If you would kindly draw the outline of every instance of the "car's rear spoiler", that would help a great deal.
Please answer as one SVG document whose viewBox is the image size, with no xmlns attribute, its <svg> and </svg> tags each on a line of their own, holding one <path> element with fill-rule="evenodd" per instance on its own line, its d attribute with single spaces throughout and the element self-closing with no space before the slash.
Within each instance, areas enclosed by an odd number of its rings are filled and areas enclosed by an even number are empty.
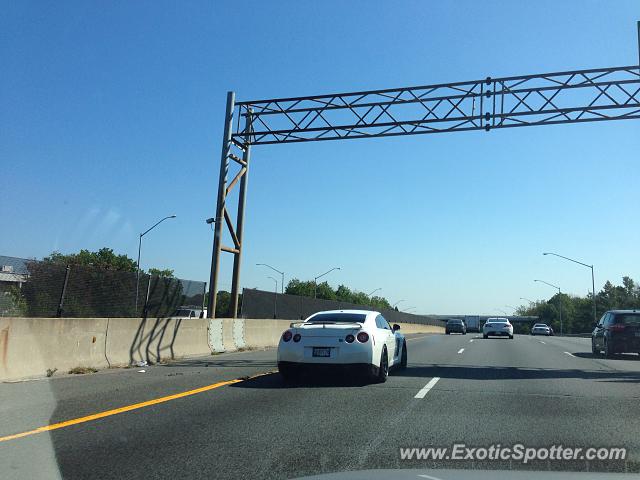
<svg viewBox="0 0 640 480">
<path fill-rule="evenodd" d="M 363 329 L 363 324 L 356 322 L 335 322 L 329 321 L 327 322 L 312 322 L 308 323 L 304 322 L 293 322 L 290 324 L 290 328 L 297 328 L 303 325 L 322 325 L 325 329 L 327 325 L 351 326 L 353 328 Z"/>
</svg>

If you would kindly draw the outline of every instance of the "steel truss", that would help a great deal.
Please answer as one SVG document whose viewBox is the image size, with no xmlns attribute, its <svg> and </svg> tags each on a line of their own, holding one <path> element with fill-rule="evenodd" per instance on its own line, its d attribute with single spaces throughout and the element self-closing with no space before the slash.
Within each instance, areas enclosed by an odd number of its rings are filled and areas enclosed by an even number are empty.
<svg viewBox="0 0 640 480">
<path fill-rule="evenodd" d="M 237 312 L 243 239 L 243 220 L 251 146 L 256 145 L 425 134 L 460 131 L 485 130 L 529 126 L 631 119 L 640 119 L 640 66 L 632 66 L 573 71 L 479 80 L 445 84 L 300 97 L 235 102 L 233 91 L 228 94 L 217 202 L 210 282 L 208 317 L 213 318 L 215 314 L 220 252 L 225 251 L 234 255 L 230 313 L 234 318 Z M 226 208 L 227 196 L 239 184 L 237 217 L 235 225 Z M 234 246 L 222 245 L 223 223 Z M 236 172 L 230 182 L 226 181 L 231 163 L 236 165 Z"/>
<path fill-rule="evenodd" d="M 253 145 L 392 136 L 503 128 L 635 118 L 640 118 L 640 76 L 637 66 L 628 66 L 501 78 L 446 84 L 301 97 L 241 102 L 237 103 L 238 119 L 246 116 L 251 108 L 254 128 L 249 141 Z M 246 138 L 246 132 L 238 124 L 232 138 Z"/>
</svg>

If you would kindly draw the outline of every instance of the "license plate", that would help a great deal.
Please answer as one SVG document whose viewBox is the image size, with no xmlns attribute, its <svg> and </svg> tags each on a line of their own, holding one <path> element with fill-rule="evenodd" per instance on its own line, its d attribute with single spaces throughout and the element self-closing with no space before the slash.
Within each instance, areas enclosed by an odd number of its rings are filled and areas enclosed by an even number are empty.
<svg viewBox="0 0 640 480">
<path fill-rule="evenodd" d="M 324 348 L 314 347 L 312 351 L 312 356 L 315 357 L 330 357 L 330 348 Z"/>
</svg>

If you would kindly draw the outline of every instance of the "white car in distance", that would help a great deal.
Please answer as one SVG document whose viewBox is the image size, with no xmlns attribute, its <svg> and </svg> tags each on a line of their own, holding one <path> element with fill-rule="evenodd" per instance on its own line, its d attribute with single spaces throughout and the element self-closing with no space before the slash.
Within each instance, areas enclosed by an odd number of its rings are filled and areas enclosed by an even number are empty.
<svg viewBox="0 0 640 480">
<path fill-rule="evenodd" d="M 507 318 L 488 318 L 483 327 L 483 338 L 487 339 L 490 336 L 507 336 L 511 339 L 513 339 L 513 327 Z"/>
<path fill-rule="evenodd" d="M 382 383 L 386 381 L 391 366 L 407 367 L 407 349 L 404 335 L 400 333 L 398 325 L 391 326 L 381 313 L 373 311 L 357 310 L 335 310 L 315 313 L 303 322 L 291 324 L 290 328 L 283 333 L 279 342 L 277 354 L 278 370 L 286 380 L 295 380 L 301 373 L 336 368 L 353 371 L 368 379 Z"/>
</svg>

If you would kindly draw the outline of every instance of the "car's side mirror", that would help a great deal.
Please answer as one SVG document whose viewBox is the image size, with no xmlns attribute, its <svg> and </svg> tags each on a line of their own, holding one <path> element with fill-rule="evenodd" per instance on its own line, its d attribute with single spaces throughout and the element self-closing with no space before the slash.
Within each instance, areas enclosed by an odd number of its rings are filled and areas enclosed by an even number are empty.
<svg viewBox="0 0 640 480">
<path fill-rule="evenodd" d="M 398 330 L 400 330 L 400 325 L 396 324 L 393 325 L 393 330 L 394 332 Z"/>
</svg>

